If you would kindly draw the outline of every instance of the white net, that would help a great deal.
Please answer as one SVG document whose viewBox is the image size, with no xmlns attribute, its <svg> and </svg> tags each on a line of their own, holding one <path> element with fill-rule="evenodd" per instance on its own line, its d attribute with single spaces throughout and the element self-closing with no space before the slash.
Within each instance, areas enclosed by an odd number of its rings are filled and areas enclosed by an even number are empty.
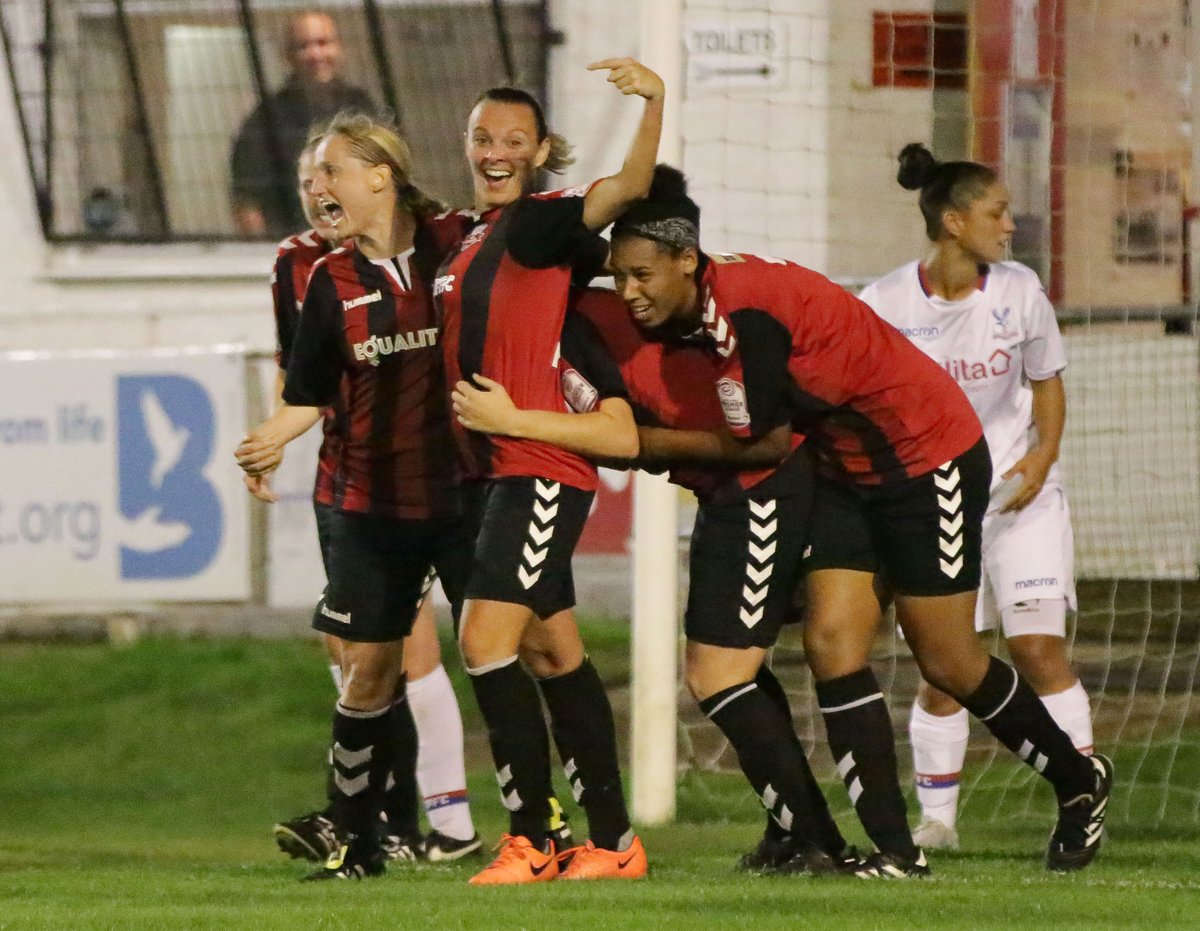
<svg viewBox="0 0 1200 931">
<path fill-rule="evenodd" d="M 855 287 L 919 255 L 926 246 L 914 197 L 895 184 L 895 155 L 907 141 L 925 141 L 939 158 L 970 158 L 1000 167 L 1013 196 L 1017 225 L 1013 256 L 1038 270 L 1058 311 L 1070 362 L 1065 376 L 1069 414 L 1063 454 L 1075 532 L 1080 609 L 1072 630 L 1074 661 L 1092 701 L 1096 743 L 1119 764 L 1114 816 L 1141 823 L 1193 825 L 1200 820 L 1200 702 L 1192 699 L 1200 657 L 1200 608 L 1197 549 L 1200 544 L 1200 355 L 1195 334 L 1188 188 L 1194 109 L 1200 108 L 1191 56 L 1197 40 L 1187 0 L 1034 0 L 893 3 L 885 14 L 869 2 L 689 2 L 686 8 L 688 59 L 684 165 L 705 215 L 706 249 L 765 252 L 797 260 Z M 964 813 L 993 819 L 1045 808 L 1040 781 L 974 723 L 961 796 Z M 797 724 L 820 776 L 834 778 L 797 629 L 788 628 L 773 655 L 773 666 L 791 696 Z M 910 767 L 906 721 L 917 679 L 911 655 L 887 628 L 875 655 L 875 670 L 891 701 L 902 768 Z M 684 767 L 735 771 L 736 762 L 720 735 L 681 694 L 680 759 Z"/>
</svg>

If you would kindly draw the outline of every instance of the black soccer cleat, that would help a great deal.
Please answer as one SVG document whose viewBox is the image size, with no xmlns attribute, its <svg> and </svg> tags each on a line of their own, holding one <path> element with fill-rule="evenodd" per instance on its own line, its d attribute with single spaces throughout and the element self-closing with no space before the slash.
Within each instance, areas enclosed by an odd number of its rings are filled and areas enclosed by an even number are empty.
<svg viewBox="0 0 1200 931">
<path fill-rule="evenodd" d="M 355 836 L 328 857 L 323 867 L 304 877 L 304 881 L 321 881 L 337 879 L 361 879 L 385 874 L 385 854 L 379 843 L 361 838 Z"/>
<path fill-rule="evenodd" d="M 739 858 L 737 868 L 742 871 L 760 873 L 770 873 L 784 866 L 800 851 L 801 844 L 790 834 L 777 837 L 764 833 L 756 847 Z"/>
<path fill-rule="evenodd" d="M 848 848 L 836 854 L 832 854 L 809 845 L 803 845 L 796 850 L 792 857 L 771 872 L 783 875 L 832 876 L 853 876 L 863 867 L 864 861 L 854 848 Z"/>
<path fill-rule="evenodd" d="M 430 862 L 451 862 L 479 852 L 481 848 L 481 839 L 477 833 L 467 840 L 461 840 L 453 838 L 434 830 L 429 833 L 421 842 L 419 855 Z"/>
<path fill-rule="evenodd" d="M 1046 857 L 1046 869 L 1058 872 L 1068 872 L 1084 868 L 1094 859 L 1101 845 L 1104 823 L 1112 788 L 1114 769 L 1111 759 L 1096 753 L 1090 759 L 1095 775 L 1095 787 L 1092 792 L 1078 797 L 1060 805 L 1058 820 L 1049 841 Z"/>
<path fill-rule="evenodd" d="M 277 823 L 273 828 L 273 834 L 279 848 L 294 859 L 304 859 L 314 862 L 323 862 L 340 847 L 334 823 L 321 811 L 316 811 L 285 822 Z"/>
<path fill-rule="evenodd" d="M 931 876 L 931 871 L 923 851 L 918 848 L 916 859 L 908 859 L 895 855 L 877 851 L 865 858 L 853 872 L 854 876 L 865 879 L 921 879 Z"/>
</svg>

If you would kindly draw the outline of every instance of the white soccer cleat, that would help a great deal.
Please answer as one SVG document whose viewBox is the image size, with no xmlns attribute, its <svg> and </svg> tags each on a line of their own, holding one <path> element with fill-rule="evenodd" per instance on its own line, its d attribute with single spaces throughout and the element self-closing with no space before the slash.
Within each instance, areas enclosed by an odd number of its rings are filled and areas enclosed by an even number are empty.
<svg viewBox="0 0 1200 931">
<path fill-rule="evenodd" d="M 912 835 L 914 844 L 924 849 L 931 850 L 957 850 L 959 846 L 959 840 L 957 832 L 954 828 L 936 819 L 924 816 Z"/>
</svg>

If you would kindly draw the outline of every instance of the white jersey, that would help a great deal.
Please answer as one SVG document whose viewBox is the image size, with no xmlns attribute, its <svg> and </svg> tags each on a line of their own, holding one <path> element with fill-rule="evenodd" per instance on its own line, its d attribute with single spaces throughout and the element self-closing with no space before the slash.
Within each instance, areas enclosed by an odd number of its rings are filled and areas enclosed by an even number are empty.
<svg viewBox="0 0 1200 931">
<path fill-rule="evenodd" d="M 963 389 L 983 425 L 992 460 L 992 508 L 1002 506 L 1015 488 L 996 493 L 1003 475 L 1038 441 L 1032 415 L 1032 392 L 1029 382 L 1052 378 L 1066 367 L 1065 351 L 1052 306 L 1035 272 L 1022 264 L 1009 261 L 991 264 L 981 276 L 981 286 L 961 301 L 949 301 L 927 293 L 918 262 L 913 261 L 864 288 L 859 297 L 944 368 Z M 1062 485 L 1057 462 L 1047 475 L 1046 486 L 1054 487 Z"/>
</svg>

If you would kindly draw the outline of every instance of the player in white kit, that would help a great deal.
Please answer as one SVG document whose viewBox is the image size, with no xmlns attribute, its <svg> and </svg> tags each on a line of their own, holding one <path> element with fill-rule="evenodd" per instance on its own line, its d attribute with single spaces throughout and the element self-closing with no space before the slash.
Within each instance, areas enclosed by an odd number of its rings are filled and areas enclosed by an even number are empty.
<svg viewBox="0 0 1200 931">
<path fill-rule="evenodd" d="M 1091 753 L 1093 740 L 1088 696 L 1069 663 L 1065 613 L 1076 608 L 1073 572 L 1073 544 L 1067 501 L 1057 462 L 1066 409 L 1061 373 L 1067 362 L 1052 306 L 1035 272 L 1020 263 L 1003 260 L 1014 228 L 1007 191 L 993 170 L 974 162 L 937 162 L 925 146 L 913 142 L 901 150 L 898 181 L 905 189 L 921 191 L 919 203 L 933 247 L 927 259 L 908 263 L 868 286 L 859 296 L 948 371 L 965 392 L 982 423 L 994 466 L 991 499 L 983 524 L 983 578 L 976 616 L 977 630 L 994 629 L 998 619 L 1016 669 L 1029 681 L 1055 720 L 1082 752 Z M 923 815 L 913 840 L 925 849 L 958 847 L 956 820 L 960 780 L 968 738 L 968 713 L 952 698 L 922 681 L 910 722 L 916 788 Z"/>
</svg>

